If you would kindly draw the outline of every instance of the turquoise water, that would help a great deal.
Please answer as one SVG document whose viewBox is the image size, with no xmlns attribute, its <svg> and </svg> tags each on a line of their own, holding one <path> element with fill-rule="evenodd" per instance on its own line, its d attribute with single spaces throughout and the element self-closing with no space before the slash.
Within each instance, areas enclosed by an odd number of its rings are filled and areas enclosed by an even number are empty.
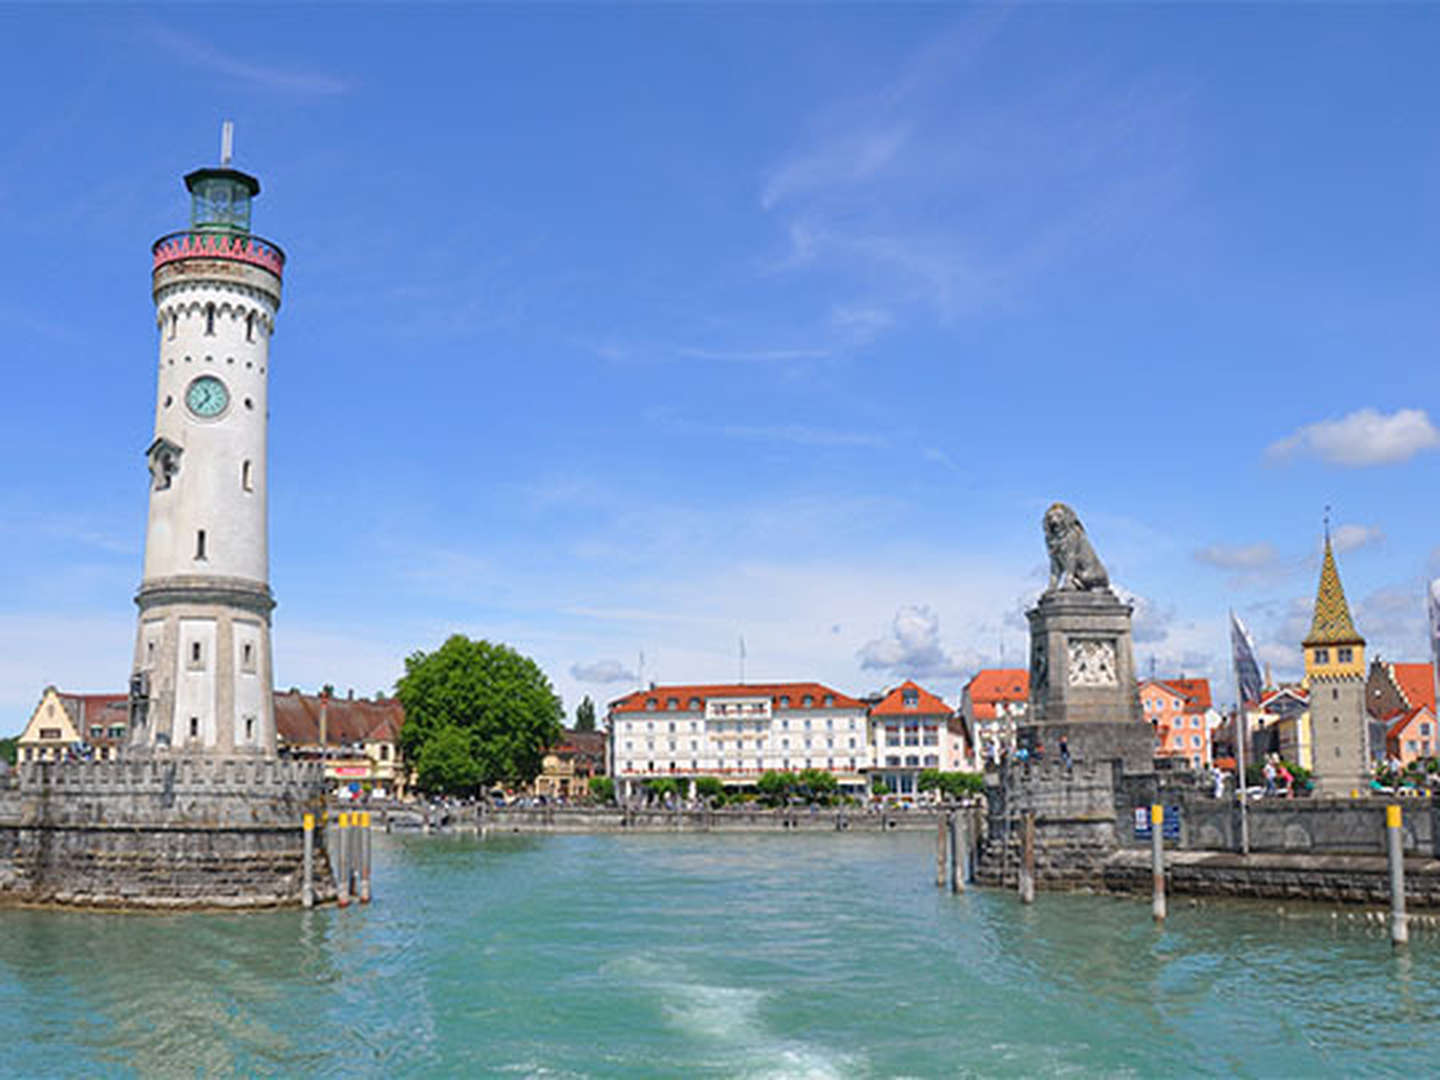
<svg viewBox="0 0 1440 1080">
<path fill-rule="evenodd" d="M 1176 905 L 1164 932 L 1152 929 L 1148 901 L 1044 894 L 1024 909 L 1010 895 L 976 890 L 954 897 L 935 889 L 932 835 L 615 836 L 467 838 L 376 836 L 375 902 L 367 908 L 243 915 L 107 916 L 29 911 L 0 911 L 0 1074 L 25 1076 L 261 1074 L 266 1075 L 825 1077 L 959 1076 L 1420 1075 L 1434 1073 L 1440 1040 L 1440 938 L 1418 935 L 1407 956 L 1395 957 L 1382 931 L 1316 911 L 1277 915 L 1275 906 Z"/>
</svg>

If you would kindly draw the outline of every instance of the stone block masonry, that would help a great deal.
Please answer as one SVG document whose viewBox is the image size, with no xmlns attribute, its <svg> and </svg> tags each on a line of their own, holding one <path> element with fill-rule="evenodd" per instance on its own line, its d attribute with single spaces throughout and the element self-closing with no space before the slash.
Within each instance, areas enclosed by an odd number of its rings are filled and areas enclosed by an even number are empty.
<svg viewBox="0 0 1440 1080">
<path fill-rule="evenodd" d="M 300 904 L 303 867 L 303 813 L 322 809 L 319 765 L 257 758 L 158 757 L 114 762 L 26 763 L 0 789 L 0 902 L 120 908 L 248 908 Z M 335 892 L 322 833 L 317 839 L 315 890 L 319 902 L 333 900 Z"/>
</svg>

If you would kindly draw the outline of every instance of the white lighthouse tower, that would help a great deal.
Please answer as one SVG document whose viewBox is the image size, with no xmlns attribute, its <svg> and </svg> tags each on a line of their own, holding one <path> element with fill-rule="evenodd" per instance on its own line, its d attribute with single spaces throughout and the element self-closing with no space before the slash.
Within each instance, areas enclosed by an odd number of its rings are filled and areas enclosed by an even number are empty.
<svg viewBox="0 0 1440 1080">
<path fill-rule="evenodd" d="M 261 187 L 255 178 L 230 166 L 231 127 L 225 124 L 220 167 L 198 169 L 183 178 L 192 197 L 191 228 L 161 237 L 153 246 L 153 291 L 159 336 L 154 438 L 147 451 L 150 476 L 149 509 L 131 695 L 131 747 L 225 756 L 275 754 L 267 530 L 267 429 L 269 344 L 281 298 L 284 255 L 279 247 L 250 233 L 250 208 Z"/>
</svg>

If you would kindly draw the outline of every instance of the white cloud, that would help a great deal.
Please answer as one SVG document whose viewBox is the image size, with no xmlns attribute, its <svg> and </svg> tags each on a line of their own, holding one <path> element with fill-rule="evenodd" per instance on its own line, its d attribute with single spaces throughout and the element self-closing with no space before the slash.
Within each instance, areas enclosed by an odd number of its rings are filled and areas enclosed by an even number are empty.
<svg viewBox="0 0 1440 1080">
<path fill-rule="evenodd" d="M 1267 448 L 1266 458 L 1274 462 L 1298 456 L 1312 456 L 1330 464 L 1352 467 L 1364 467 L 1403 462 L 1421 452 L 1440 446 L 1440 431 L 1433 425 L 1425 411 L 1418 409 L 1401 409 L 1388 415 L 1371 408 L 1364 408 L 1342 417 L 1309 424 Z"/>
<path fill-rule="evenodd" d="M 611 658 L 584 664 L 578 663 L 572 664 L 569 670 L 572 677 L 579 682 L 605 684 L 636 681 L 637 675 L 618 661 Z"/>
<path fill-rule="evenodd" d="M 1384 539 L 1384 533 L 1378 526 L 1348 523 L 1336 527 L 1332 534 L 1332 543 L 1335 550 L 1342 553 L 1356 550 L 1367 545 L 1378 543 Z"/>
<path fill-rule="evenodd" d="M 862 669 L 883 671 L 894 675 L 919 678 L 959 676 L 975 665 L 963 663 L 945 649 L 941 642 L 939 618 L 927 605 L 907 605 L 900 608 L 893 620 L 888 635 L 868 642 L 856 653 Z"/>
<path fill-rule="evenodd" d="M 1247 545 L 1212 544 L 1195 551 L 1194 558 L 1199 562 L 1223 569 L 1255 571 L 1270 567 L 1278 561 L 1279 553 L 1268 541 Z"/>
<path fill-rule="evenodd" d="M 164 48 L 180 61 L 231 77 L 252 87 L 269 91 L 309 95 L 337 95 L 347 93 L 353 88 L 348 81 L 320 72 L 272 67 L 236 57 L 197 38 L 177 32 L 159 23 L 152 23 L 148 29 L 148 35 L 154 43 Z"/>
</svg>

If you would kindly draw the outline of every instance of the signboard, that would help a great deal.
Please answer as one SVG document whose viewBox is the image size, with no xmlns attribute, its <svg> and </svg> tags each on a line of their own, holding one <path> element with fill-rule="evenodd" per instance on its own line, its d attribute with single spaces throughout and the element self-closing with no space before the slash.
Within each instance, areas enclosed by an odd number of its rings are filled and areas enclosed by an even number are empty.
<svg viewBox="0 0 1440 1080">
<path fill-rule="evenodd" d="M 1180 806 L 1164 806 L 1163 812 L 1162 839 L 1167 840 L 1180 841 Z M 1151 840 L 1150 806 L 1146 805 L 1134 808 L 1134 835 L 1136 839 Z"/>
<path fill-rule="evenodd" d="M 368 766 L 333 766 L 331 770 L 332 774 L 338 777 L 369 777 L 370 770 Z"/>
</svg>

